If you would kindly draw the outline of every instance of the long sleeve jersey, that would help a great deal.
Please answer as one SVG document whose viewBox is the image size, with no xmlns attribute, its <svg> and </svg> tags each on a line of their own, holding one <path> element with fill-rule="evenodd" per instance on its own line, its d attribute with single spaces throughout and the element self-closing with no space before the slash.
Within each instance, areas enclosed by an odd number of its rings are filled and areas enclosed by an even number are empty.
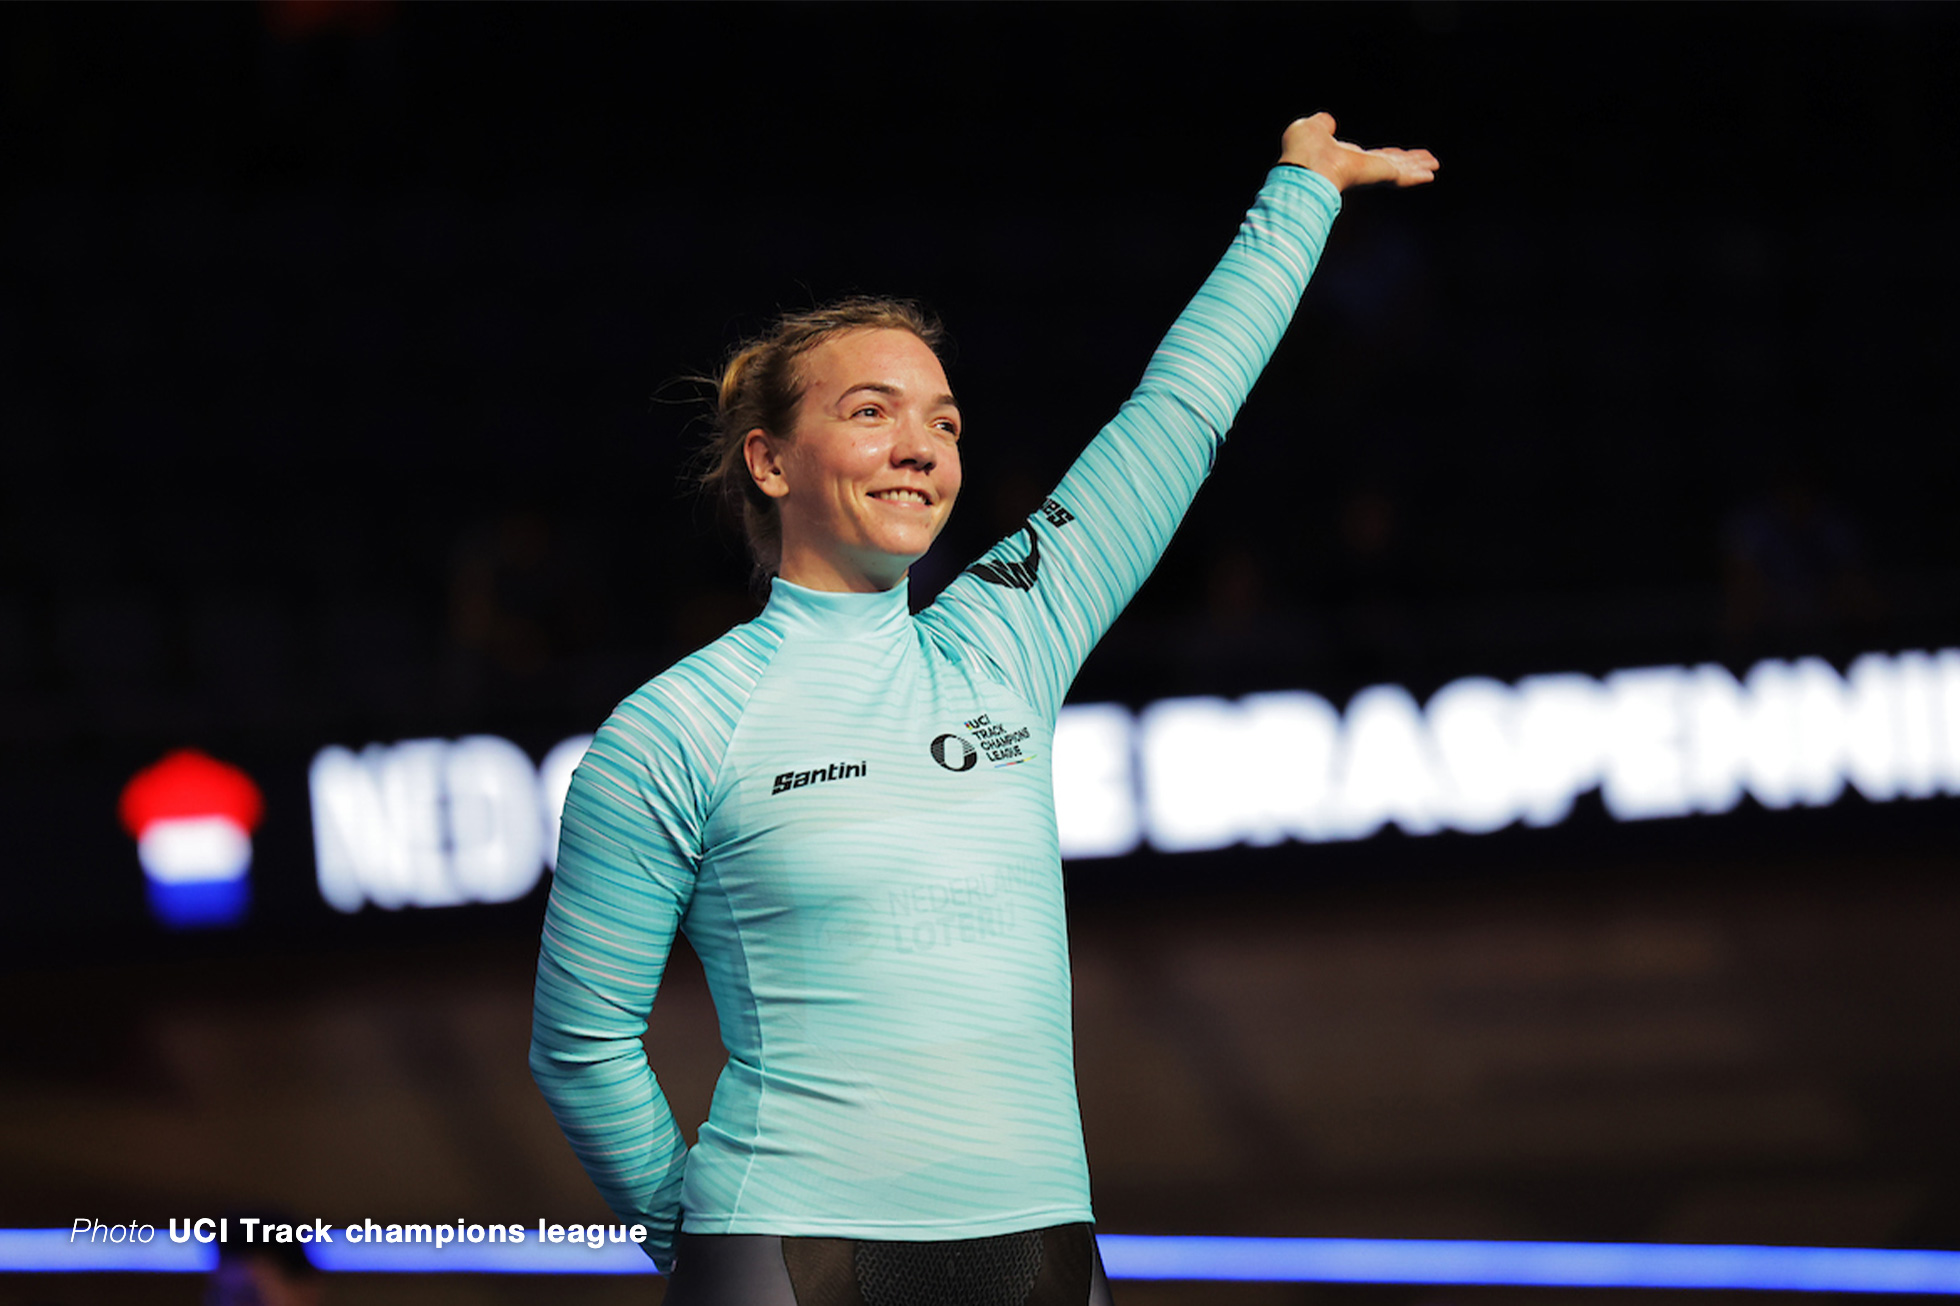
<svg viewBox="0 0 1960 1306">
<path fill-rule="evenodd" d="M 1089 651 L 1156 564 L 1298 303 L 1339 206 L 1338 191 L 1309 170 L 1275 167 L 1226 254 L 1168 333 L 1136 390 L 1032 517 L 913 616 L 904 585 L 876 594 L 816 592 L 776 578 L 765 611 L 635 691 L 602 726 L 571 781 L 538 969 L 531 1068 L 570 1142 L 613 1211 L 652 1230 L 648 1251 L 666 1269 L 674 1230 L 924 1240 L 975 1237 L 1092 1218 L 1073 1067 L 1069 966 L 1051 770 L 1053 729 L 1064 694 Z M 702 959 L 728 1057 L 694 1149 L 687 1149 L 640 1042 L 677 928 Z"/>
</svg>

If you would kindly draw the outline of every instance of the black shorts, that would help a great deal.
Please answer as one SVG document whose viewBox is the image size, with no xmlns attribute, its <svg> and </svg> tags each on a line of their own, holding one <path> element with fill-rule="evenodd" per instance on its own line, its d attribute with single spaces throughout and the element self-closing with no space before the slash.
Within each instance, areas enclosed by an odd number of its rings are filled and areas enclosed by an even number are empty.
<svg viewBox="0 0 1960 1306">
<path fill-rule="evenodd" d="M 922 1242 L 743 1234 L 680 1234 L 664 1306 L 1110 1306 L 1109 1289 L 1090 1224 L 1071 1224 L 990 1237 Z"/>
</svg>

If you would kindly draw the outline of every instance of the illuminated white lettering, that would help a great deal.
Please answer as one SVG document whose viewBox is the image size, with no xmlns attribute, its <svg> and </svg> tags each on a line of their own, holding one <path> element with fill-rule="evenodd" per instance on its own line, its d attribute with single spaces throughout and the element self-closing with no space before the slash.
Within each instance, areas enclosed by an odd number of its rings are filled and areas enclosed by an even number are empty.
<svg viewBox="0 0 1960 1306">
<path fill-rule="evenodd" d="M 473 736 L 450 746 L 445 759 L 452 875 L 462 897 L 483 902 L 511 901 L 529 891 L 538 879 L 544 860 L 544 838 L 537 774 L 528 757 L 511 742 L 494 736 Z"/>
<path fill-rule="evenodd" d="M 1754 759 L 1761 733 L 1754 729 L 1754 705 L 1746 701 L 1743 687 L 1725 667 L 1707 663 L 1687 674 L 1682 700 L 1687 740 L 1683 781 L 1691 807 L 1708 815 L 1729 811 L 1740 802 L 1746 778 L 1761 766 Z"/>
<path fill-rule="evenodd" d="M 1068 705 L 1055 724 L 1053 767 L 1060 852 L 1067 858 L 1123 856 L 1146 838 L 1162 852 L 1369 837 L 1391 821 L 1408 834 L 1493 832 L 1519 820 L 1540 828 L 1566 820 L 1577 796 L 1598 788 L 1610 816 L 1623 821 L 1731 811 L 1746 793 L 1768 808 L 1829 805 L 1850 785 L 1871 802 L 1960 793 L 1960 649 L 1861 655 L 1843 676 L 1819 658 L 1757 663 L 1742 679 L 1720 665 L 1649 667 L 1613 672 L 1602 681 L 1576 674 L 1534 675 L 1511 686 L 1479 677 L 1450 682 L 1421 710 L 1403 686 L 1375 685 L 1356 694 L 1344 714 L 1306 691 L 1162 700 L 1135 716 L 1119 704 Z M 565 795 L 591 736 L 564 739 L 535 770 L 514 743 L 483 735 L 450 744 L 440 739 L 320 750 L 310 772 L 321 895 L 339 910 L 509 900 L 527 893 L 554 854 Z M 183 874 L 215 860 L 186 844 Z M 156 862 L 175 865 L 178 850 L 158 848 Z"/>
<path fill-rule="evenodd" d="M 1528 677 L 1517 685 L 1516 750 L 1521 807 L 1525 823 L 1536 828 L 1554 825 L 1568 817 L 1575 797 L 1598 787 L 1603 762 L 1605 694 L 1599 682 L 1579 674 L 1556 674 Z"/>
<path fill-rule="evenodd" d="M 1134 850 L 1141 839 L 1132 755 L 1132 716 L 1124 707 L 1111 704 L 1063 707 L 1056 724 L 1052 764 L 1060 853 L 1065 858 L 1122 856 Z"/>
<path fill-rule="evenodd" d="M 1604 734 L 1601 793 L 1609 813 L 1621 821 L 1685 815 L 1690 809 L 1681 703 L 1688 673 L 1678 667 L 1655 667 L 1615 672 L 1606 679 L 1606 697 L 1600 721 Z"/>
<path fill-rule="evenodd" d="M 1331 817 L 1331 774 L 1340 718 L 1322 698 L 1301 691 L 1251 695 L 1234 704 L 1211 698 L 1164 700 L 1145 709 L 1141 730 L 1149 836 L 1152 846 L 1166 852 L 1221 847 L 1241 841 L 1260 846 L 1276 844 L 1289 837 L 1312 841 L 1338 833 Z"/>
<path fill-rule="evenodd" d="M 1940 686 L 1937 662 L 1922 650 L 1899 654 L 1892 662 L 1892 718 L 1895 730 L 1896 793 L 1905 797 L 1926 798 L 1939 791 L 1940 730 L 1939 725 Z M 1867 662 L 1884 664 L 1884 656 L 1870 653 L 1853 665 L 1854 682 Z"/>
<path fill-rule="evenodd" d="M 1243 837 L 1247 823 L 1235 788 L 1239 772 L 1237 708 L 1218 698 L 1180 698 L 1152 703 L 1141 715 L 1139 736 L 1143 773 L 1143 800 L 1151 846 L 1163 851 L 1191 851 L 1225 847 Z"/>
<path fill-rule="evenodd" d="M 1383 685 L 1362 690 L 1348 706 L 1337 765 L 1337 799 L 1330 833 L 1339 838 L 1365 838 L 1391 820 L 1411 835 L 1427 835 L 1440 828 L 1441 792 L 1430 737 L 1414 699 L 1401 686 Z"/>
<path fill-rule="evenodd" d="M 1576 673 L 1528 677 L 1513 687 L 1475 677 L 1445 685 L 1421 712 L 1400 686 L 1373 686 L 1356 695 L 1343 718 L 1315 695 L 1300 693 L 1164 700 L 1146 707 L 1135 725 L 1137 798 L 1129 788 L 1131 717 L 1115 704 L 1065 708 L 1057 745 L 1057 800 L 1066 856 L 1114 855 L 1132 848 L 1139 823 L 1156 849 L 1178 851 L 1369 836 L 1390 821 L 1417 836 L 1445 827 L 1481 834 L 1521 820 L 1539 828 L 1565 820 L 1577 796 L 1597 788 L 1614 819 L 1637 820 L 1731 811 L 1746 793 L 1769 808 L 1830 805 L 1851 785 L 1872 802 L 1960 793 L 1960 650 L 1861 655 L 1843 676 L 1819 658 L 1757 663 L 1741 680 L 1722 666 L 1640 668 L 1612 673 L 1602 682 Z M 1094 744 L 1095 770 L 1069 744 L 1072 720 Z"/>
<path fill-rule="evenodd" d="M 568 739 L 552 750 L 539 770 L 514 743 L 487 734 L 452 742 L 430 739 L 371 745 L 358 754 L 337 745 L 320 750 L 309 771 L 318 877 L 322 897 L 339 911 L 354 912 L 369 902 L 386 909 L 511 901 L 532 891 L 552 851 L 570 773 L 591 737 Z"/>
<path fill-rule="evenodd" d="M 1960 650 L 1943 650 L 1937 656 L 1939 692 L 1938 743 L 1935 749 L 1936 767 L 1944 792 L 1950 795 L 1960 795 Z"/>
<path fill-rule="evenodd" d="M 1341 730 L 1340 716 L 1327 701 L 1312 693 L 1294 691 L 1254 694 L 1240 700 L 1244 716 L 1240 737 L 1242 790 L 1249 821 L 1247 841 L 1259 845 L 1276 843 L 1289 836 L 1305 841 L 1316 841 L 1338 836 L 1339 826 L 1335 816 L 1334 769 Z"/>
<path fill-rule="evenodd" d="M 1746 676 L 1744 695 L 1736 707 L 1741 782 L 1757 801 L 1773 809 L 1784 809 L 1800 802 L 1819 806 L 1837 799 L 1844 783 L 1839 757 L 1842 732 L 1842 685 L 1833 669 L 1819 660 L 1810 659 L 1794 664 L 1778 661 L 1759 662 Z"/>
<path fill-rule="evenodd" d="M 1792 737 L 1790 745 L 1796 799 L 1808 806 L 1825 806 L 1841 797 L 1846 780 L 1844 758 L 1848 722 L 1843 683 L 1835 670 L 1818 658 L 1806 658 L 1788 668 Z M 1752 690 L 1760 668 L 1752 669 L 1750 680 Z"/>
<path fill-rule="evenodd" d="M 1484 833 L 1502 828 L 1520 817 L 1527 796 L 1518 737 L 1518 700 L 1513 691 L 1495 680 L 1472 678 L 1451 682 L 1430 699 L 1426 711 L 1444 784 L 1442 814 L 1451 828 L 1470 833 Z"/>
<path fill-rule="evenodd" d="M 370 745 L 360 756 L 334 745 L 317 754 L 310 771 L 318 881 L 323 897 L 339 911 L 357 911 L 367 899 L 388 910 L 408 905 L 439 905 L 458 901 L 443 849 L 441 800 L 443 740 L 429 739 Z"/>
</svg>

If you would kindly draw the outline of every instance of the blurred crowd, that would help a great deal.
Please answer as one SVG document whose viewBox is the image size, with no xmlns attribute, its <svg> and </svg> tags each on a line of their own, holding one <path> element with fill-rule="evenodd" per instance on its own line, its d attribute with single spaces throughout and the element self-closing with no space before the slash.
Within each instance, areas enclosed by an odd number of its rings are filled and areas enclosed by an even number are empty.
<svg viewBox="0 0 1960 1306">
<path fill-rule="evenodd" d="M 123 14 L 106 34 L 45 10 L 13 13 L 9 124 L 19 182 L 7 205 L 0 423 L 10 434 L 0 606 L 0 737 L 13 746 L 240 731 L 285 738 L 588 727 L 637 684 L 755 609 L 745 559 L 681 485 L 699 419 L 686 383 L 779 303 L 857 288 L 920 293 L 949 317 L 970 433 L 966 501 L 914 587 L 920 603 L 1027 513 L 1129 386 L 1258 175 L 1232 159 L 1183 188 L 1139 188 L 1149 211 L 1107 213 L 1098 193 L 1004 188 L 1000 159 L 979 156 L 961 204 L 925 222 L 818 186 L 820 160 L 784 165 L 802 200 L 758 216 L 699 173 L 618 167 L 636 141 L 690 163 L 734 147 L 750 111 L 728 107 L 725 137 L 644 137 L 606 117 L 631 101 L 581 99 L 577 59 L 621 59 L 581 36 L 391 7 L 285 0 L 253 10 Z M 1578 171 L 1497 192 L 1472 147 L 1438 192 L 1394 207 L 1354 200 L 1304 310 L 1162 570 L 1084 673 L 1078 699 L 1310 686 L 1335 697 L 1386 679 L 1423 691 L 1457 676 L 1925 646 L 1960 635 L 1960 545 L 1946 525 L 1953 404 L 1938 388 L 1887 383 L 1953 350 L 1951 242 L 1933 196 L 1904 187 L 1855 207 L 1836 189 L 1725 180 L 1694 195 Z M 1858 88 L 1885 88 L 1900 128 L 1936 145 L 1948 94 L 1917 75 L 1955 26 L 1926 16 L 1924 30 L 1803 28 L 1796 64 L 1847 38 L 1890 51 Z M 1485 43 L 1501 68 L 1564 36 L 1470 9 L 1423 40 Z M 699 12 L 642 16 L 652 47 L 705 35 L 717 19 Z M 1589 123 L 1604 150 L 1639 151 L 1651 127 Z M 644 93 L 677 112 L 713 73 Z M 1451 90 L 1509 107 L 1500 77 Z M 810 31 L 794 29 L 760 58 L 780 60 Z M 1283 20 L 1231 11 L 1225 27 Z"/>
</svg>

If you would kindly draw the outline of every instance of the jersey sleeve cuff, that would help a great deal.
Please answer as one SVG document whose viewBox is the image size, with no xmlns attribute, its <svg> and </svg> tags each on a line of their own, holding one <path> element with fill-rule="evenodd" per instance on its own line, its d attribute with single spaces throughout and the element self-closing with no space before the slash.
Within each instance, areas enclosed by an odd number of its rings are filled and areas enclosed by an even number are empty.
<svg viewBox="0 0 1960 1306">
<path fill-rule="evenodd" d="M 1324 176 L 1301 165 L 1282 163 L 1273 165 L 1267 176 L 1265 190 L 1269 192 L 1287 191 L 1306 192 L 1303 196 L 1323 209 L 1329 221 L 1340 211 L 1342 204 L 1341 192 Z"/>
</svg>

